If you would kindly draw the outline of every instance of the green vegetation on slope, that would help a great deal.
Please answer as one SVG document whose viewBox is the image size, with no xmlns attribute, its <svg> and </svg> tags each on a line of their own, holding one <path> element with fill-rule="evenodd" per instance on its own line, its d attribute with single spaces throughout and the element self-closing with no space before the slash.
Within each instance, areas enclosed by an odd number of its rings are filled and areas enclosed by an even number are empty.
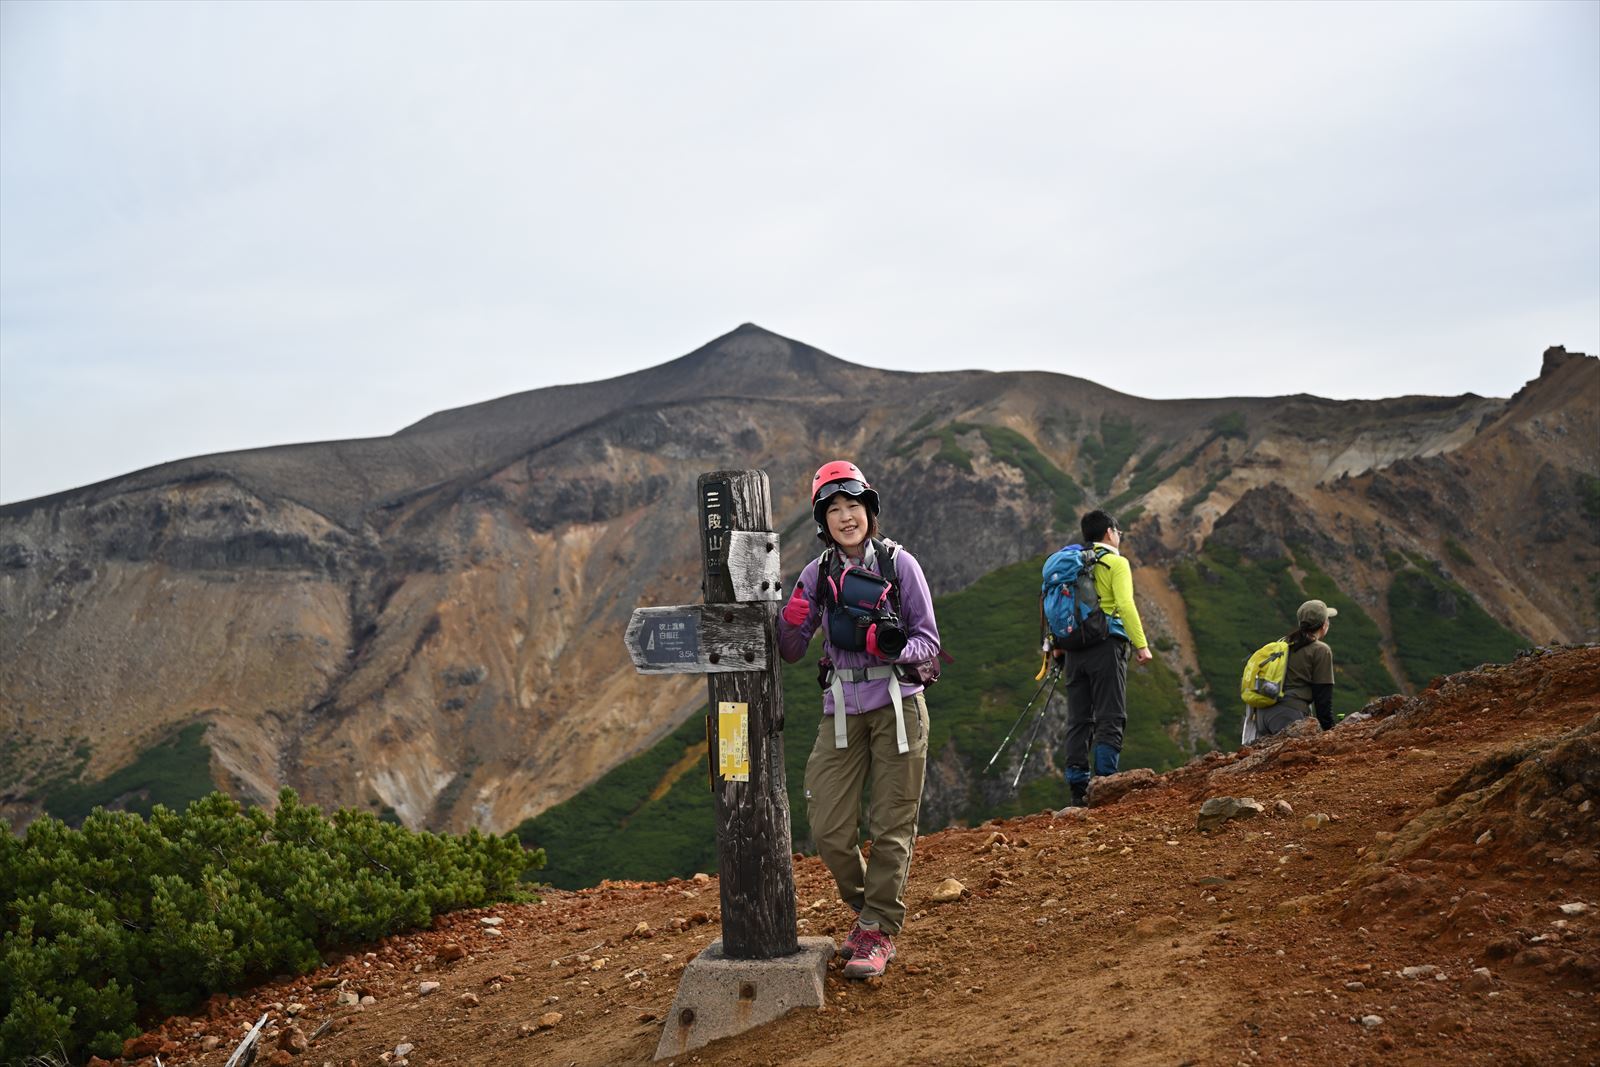
<svg viewBox="0 0 1600 1067">
<path fill-rule="evenodd" d="M 971 454 L 956 440 L 960 436 L 976 432 L 981 435 L 993 459 L 1012 466 L 1022 473 L 1029 494 L 1051 500 L 1053 518 L 1065 529 L 1075 529 L 1079 518 L 1077 510 L 1084 497 L 1081 487 L 1047 457 L 1025 435 L 1006 427 L 953 421 L 940 429 L 925 431 L 930 420 L 925 416 L 911 426 L 896 442 L 891 454 L 904 456 L 930 438 L 935 438 L 941 443 L 932 458 L 933 462 L 954 466 L 972 474 Z"/>
<path fill-rule="evenodd" d="M 632 760 L 626 761 L 571 798 L 522 823 L 515 832 L 522 841 L 543 848 L 547 858 L 544 877 L 554 886 L 571 889 L 594 884 L 600 877 L 646 880 L 716 868 L 715 825 L 707 778 L 705 708 L 700 709 L 663 740 Z M 700 750 L 699 762 L 682 774 L 658 801 L 647 800 L 691 748 Z"/>
<path fill-rule="evenodd" d="M 567 801 L 520 825 L 515 832 L 524 842 L 544 848 L 551 859 L 546 876 L 557 886 L 574 889 L 607 878 L 657 880 L 716 867 L 712 800 L 707 787 L 702 710 L 649 751 L 619 767 Z M 994 571 L 964 591 L 937 600 L 936 613 L 947 648 L 956 659 L 930 694 L 930 754 L 936 760 L 949 744 L 976 777 L 1036 687 L 1040 558 Z M 1185 762 L 1189 753 L 1171 737 L 1185 718 L 1179 679 L 1159 660 L 1145 668 L 1130 668 L 1129 715 L 1122 766 L 1167 769 Z M 815 673 L 822 642 L 818 637 L 805 660 L 783 666 L 785 762 L 793 838 L 798 847 L 810 837 L 803 793 L 804 767 L 821 723 L 821 699 Z M 1020 795 L 990 808 L 978 794 L 968 797 L 963 817 L 970 821 L 1064 805 L 1068 793 L 1059 769 L 1024 784 Z M 681 767 L 687 752 L 702 753 L 657 801 L 648 799 L 672 768 Z"/>
<path fill-rule="evenodd" d="M 1397 656 L 1409 680 L 1419 688 L 1428 684 L 1432 678 L 1489 662 L 1507 662 L 1528 642 L 1493 619 L 1463 587 L 1442 577 L 1431 567 L 1408 567 L 1395 576 L 1389 590 L 1389 606 Z"/>
<path fill-rule="evenodd" d="M 215 787 L 210 776 L 210 751 L 203 738 L 209 724 L 196 721 L 164 741 L 142 752 L 133 763 L 98 782 L 84 783 L 59 782 L 43 789 L 42 804 L 48 813 L 72 825 L 80 824 L 96 806 L 124 809 L 147 817 L 158 803 L 178 812 L 212 792 Z"/>
<path fill-rule="evenodd" d="M 0 834 L 0 911 L 4 934 L 0 947 L 0 1063 L 54 1050 L 76 1060 L 86 1053 L 115 1058 L 142 1017 L 190 1012 L 203 997 L 278 973 L 302 973 L 321 965 L 320 950 L 427 926 L 434 914 L 520 895 L 519 877 L 542 857 L 527 855 L 512 837 L 435 835 L 383 824 L 370 813 L 345 810 L 326 818 L 284 789 L 275 812 L 244 808 L 222 793 L 212 793 L 179 814 L 157 805 L 148 817 L 96 809 L 77 831 L 48 815 L 32 823 L 22 838 Z"/>
<path fill-rule="evenodd" d="M 1158 460 L 1167 450 L 1166 444 L 1159 443 L 1143 454 L 1135 468 L 1128 487 L 1104 506 L 1114 514 L 1128 503 L 1141 497 L 1196 461 L 1203 450 L 1218 439 L 1247 438 L 1245 416 L 1239 412 L 1228 412 L 1214 418 L 1210 424 L 1210 434 L 1199 444 L 1175 462 L 1165 467 L 1157 467 Z M 1196 505 L 1205 499 L 1231 470 L 1230 466 L 1208 481 L 1204 488 L 1184 501 L 1180 510 L 1187 515 Z"/>
<path fill-rule="evenodd" d="M 1106 413 L 1101 416 L 1098 436 L 1092 435 L 1085 438 L 1082 445 L 1082 454 L 1090 461 L 1096 492 L 1102 496 L 1108 492 L 1113 481 L 1137 446 L 1138 438 L 1132 418 Z"/>
<path fill-rule="evenodd" d="M 1600 477 L 1579 472 L 1573 475 L 1581 510 L 1591 523 L 1600 523 Z"/>
</svg>

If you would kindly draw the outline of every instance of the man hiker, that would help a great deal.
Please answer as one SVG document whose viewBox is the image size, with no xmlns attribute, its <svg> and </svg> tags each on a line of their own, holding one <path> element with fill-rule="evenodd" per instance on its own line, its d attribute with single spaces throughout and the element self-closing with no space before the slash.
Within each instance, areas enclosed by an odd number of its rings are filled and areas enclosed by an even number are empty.
<svg viewBox="0 0 1600 1067">
<path fill-rule="evenodd" d="M 1085 545 L 1091 545 L 1098 559 L 1094 566 L 1094 582 L 1100 605 L 1109 623 L 1110 637 L 1083 650 L 1065 652 L 1064 672 L 1067 703 L 1066 776 L 1073 806 L 1084 806 L 1091 775 L 1102 776 L 1117 773 L 1126 719 L 1126 679 L 1130 650 L 1141 666 L 1152 658 L 1134 599 L 1131 566 L 1119 551 L 1123 535 L 1114 518 L 1102 509 L 1087 512 L 1079 522 Z"/>
</svg>

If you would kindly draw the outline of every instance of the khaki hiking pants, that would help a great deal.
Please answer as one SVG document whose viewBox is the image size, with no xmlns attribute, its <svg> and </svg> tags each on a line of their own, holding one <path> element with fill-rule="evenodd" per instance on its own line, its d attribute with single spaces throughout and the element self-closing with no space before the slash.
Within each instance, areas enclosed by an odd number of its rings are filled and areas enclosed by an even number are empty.
<svg viewBox="0 0 1600 1067">
<path fill-rule="evenodd" d="M 847 748 L 837 749 L 832 718 L 824 714 L 805 771 L 805 793 L 811 832 L 820 856 L 835 878 L 841 898 L 859 913 L 861 922 L 895 936 L 903 926 L 906 910 L 903 896 L 914 842 L 928 750 L 928 713 L 924 697 L 920 692 L 904 699 L 909 753 L 899 754 L 893 705 L 847 717 Z M 870 800 L 867 824 L 871 842 L 870 859 L 864 860 L 860 848 L 859 826 L 864 787 Z"/>
</svg>

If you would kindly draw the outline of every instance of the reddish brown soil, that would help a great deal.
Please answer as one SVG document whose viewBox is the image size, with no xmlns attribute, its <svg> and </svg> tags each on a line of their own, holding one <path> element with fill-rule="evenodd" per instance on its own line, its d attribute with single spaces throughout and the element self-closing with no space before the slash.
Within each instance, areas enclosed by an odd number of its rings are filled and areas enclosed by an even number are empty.
<svg viewBox="0 0 1600 1067">
<path fill-rule="evenodd" d="M 1060 818 L 1046 814 L 930 835 L 920 840 L 907 897 L 914 913 L 886 978 L 869 985 L 828 977 L 828 1004 L 679 1058 L 694 1064 L 1260 1064 L 1600 1064 L 1600 732 L 1551 743 L 1600 722 L 1600 648 L 1547 652 L 1439 682 L 1416 698 L 1389 698 L 1379 718 L 1246 754 L 1214 755 L 1104 806 Z M 268 1010 L 274 1030 L 287 1026 L 283 1005 L 300 1001 L 303 1031 L 334 1021 L 306 1052 L 257 1061 L 373 1066 L 400 1042 L 414 1044 L 410 1064 L 648 1064 L 684 964 L 718 935 L 715 879 L 551 893 L 544 902 L 445 916 L 434 931 L 390 939 L 311 975 L 255 989 L 199 1019 L 169 1021 L 163 1063 L 220 1066 L 249 1023 Z M 803 934 L 842 937 L 850 922 L 818 860 L 796 863 Z M 1268 813 L 1200 834 L 1194 819 L 1206 797 L 1254 796 Z M 973 891 L 956 904 L 930 904 L 930 891 L 951 876 Z M 368 1008 L 336 1007 L 334 981 L 377 998 Z M 454 943 L 468 955 L 448 964 L 435 955 Z M 1438 973 L 1406 978 L 1401 971 L 1424 965 Z M 503 916 L 500 938 L 479 920 Z M 1319 812 L 1331 821 L 1308 829 L 1304 818 Z M 548 1030 L 534 1027 L 550 1011 L 561 1015 Z M 432 995 L 418 996 L 421 981 L 442 983 Z M 223 1040 L 202 1054 L 204 1034 Z"/>
</svg>

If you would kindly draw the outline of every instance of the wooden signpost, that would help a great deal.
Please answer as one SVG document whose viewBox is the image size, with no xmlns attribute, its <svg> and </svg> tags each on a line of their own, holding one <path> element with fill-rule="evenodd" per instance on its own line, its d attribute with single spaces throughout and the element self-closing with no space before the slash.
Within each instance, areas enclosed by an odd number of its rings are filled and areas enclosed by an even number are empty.
<svg viewBox="0 0 1600 1067">
<path fill-rule="evenodd" d="M 834 945 L 828 938 L 797 938 L 790 823 L 782 732 L 784 717 L 776 644 L 777 605 L 782 596 L 777 535 L 771 531 L 770 487 L 764 470 L 726 470 L 701 475 L 697 483 L 703 570 L 703 604 L 635 609 L 624 637 L 630 656 L 640 673 L 706 673 L 709 705 L 707 729 L 719 859 L 722 936 L 687 968 L 657 1052 L 658 1060 L 773 1019 L 795 1007 L 822 1004 L 822 979 Z"/>
<path fill-rule="evenodd" d="M 697 480 L 705 604 L 635 609 L 624 638 L 636 668 L 643 673 L 706 673 L 709 692 L 708 736 L 717 828 L 724 953 L 731 958 L 762 959 L 791 955 L 797 951 L 790 823 L 781 729 L 784 720 L 776 651 L 776 605 L 782 595 L 777 534 L 771 532 L 769 485 L 765 471 L 745 470 L 706 473 Z"/>
</svg>

